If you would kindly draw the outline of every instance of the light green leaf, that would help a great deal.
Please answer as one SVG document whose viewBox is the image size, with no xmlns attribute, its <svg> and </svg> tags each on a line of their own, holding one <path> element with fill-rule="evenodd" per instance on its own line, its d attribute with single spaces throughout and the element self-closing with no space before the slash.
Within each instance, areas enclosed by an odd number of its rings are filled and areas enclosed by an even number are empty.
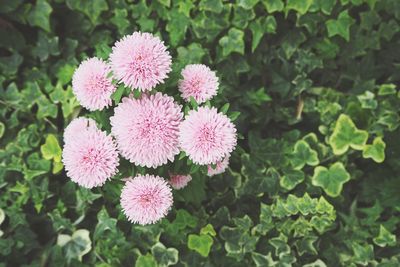
<svg viewBox="0 0 400 267">
<path fill-rule="evenodd" d="M 383 137 L 376 137 L 373 142 L 372 145 L 367 145 L 364 147 L 362 155 L 363 155 L 363 158 L 370 158 L 374 160 L 375 162 L 380 163 L 384 161 L 385 157 L 385 151 L 386 145 L 382 138 Z"/>
<path fill-rule="evenodd" d="M 350 117 L 344 114 L 341 114 L 338 119 L 335 126 L 334 130 L 329 140 L 331 146 L 335 155 L 341 155 L 345 153 L 350 147 L 357 150 L 362 150 L 364 147 L 368 138 L 368 132 L 366 131 L 357 129 L 357 128 L 353 122 Z"/>
<path fill-rule="evenodd" d="M 239 5 L 237 6 L 243 7 L 245 9 L 251 9 L 260 1 L 258 0 L 238 0 L 237 4 Z"/>
<path fill-rule="evenodd" d="M 261 2 L 263 3 L 265 7 L 268 12 L 269 13 L 273 13 L 277 11 L 282 11 L 284 8 L 284 4 L 282 0 L 265 0 Z"/>
<path fill-rule="evenodd" d="M 343 164 L 339 162 L 335 163 L 336 164 L 331 165 L 329 169 L 322 166 L 319 166 L 314 169 L 314 174 L 312 178 L 312 185 L 322 187 L 326 194 L 332 197 L 336 197 L 339 196 L 343 188 L 343 184 L 350 180 L 350 174 L 346 170 Z"/>
<path fill-rule="evenodd" d="M 208 235 L 202 235 L 190 234 L 188 238 L 188 248 L 197 252 L 204 257 L 207 257 L 210 251 L 211 247 L 213 243 L 213 238 Z"/>
<path fill-rule="evenodd" d="M 153 256 L 149 253 L 144 256 L 145 255 L 140 255 L 136 261 L 135 266 L 136 267 L 157 267 L 157 263 Z"/>
<path fill-rule="evenodd" d="M 42 154 L 44 159 L 49 160 L 55 159 L 53 160 L 56 162 L 61 162 L 61 157 L 62 151 L 57 139 L 53 134 L 49 134 L 46 138 L 46 142 L 40 148 Z"/>
<path fill-rule="evenodd" d="M 301 14 L 302 15 L 306 13 L 311 6 L 313 4 L 314 0 L 287 0 L 287 4 L 286 5 L 285 10 L 294 10 Z"/>
<path fill-rule="evenodd" d="M 212 225 L 211 224 L 207 224 L 205 227 L 201 228 L 200 233 L 201 235 L 205 235 L 216 236 L 216 233 Z"/>
<path fill-rule="evenodd" d="M 222 55 L 225 57 L 229 55 L 234 52 L 241 53 L 239 54 L 244 54 L 244 32 L 240 30 L 235 28 L 231 28 L 228 32 L 228 35 L 227 35 L 223 37 L 219 40 L 219 44 L 222 48 Z"/>
<path fill-rule="evenodd" d="M 51 11 L 52 13 L 52 8 L 48 3 L 46 0 L 37 0 L 35 5 L 32 9 L 27 16 L 27 19 L 29 23 L 33 26 L 37 26 L 43 29 L 48 32 L 50 32 L 51 31 L 50 26 L 50 22 L 49 22 Z"/>
<path fill-rule="evenodd" d="M 303 168 L 306 164 L 311 166 L 315 166 L 319 164 L 318 154 L 317 151 L 313 150 L 308 143 L 303 140 L 301 140 L 295 143 L 294 151 L 291 155 L 291 159 L 290 160 L 294 169 L 299 170 Z"/>
<path fill-rule="evenodd" d="M 365 91 L 362 95 L 358 95 L 357 97 L 361 104 L 361 107 L 365 109 L 376 109 L 378 105 L 377 99 L 376 101 L 375 98 L 375 94 L 369 91 Z"/>
<path fill-rule="evenodd" d="M 380 86 L 378 90 L 378 95 L 382 95 L 380 96 L 387 95 L 396 94 L 397 90 L 396 89 L 396 85 L 394 84 L 384 84 Z"/>
<path fill-rule="evenodd" d="M 223 9 L 223 4 L 221 0 L 201 0 L 199 4 L 199 9 L 202 10 L 218 13 L 221 13 Z"/>
<path fill-rule="evenodd" d="M 0 122 L 0 140 L 3 136 L 5 131 L 5 127 L 4 123 Z"/>
<path fill-rule="evenodd" d="M 354 24 L 355 20 L 349 15 L 347 9 L 346 11 L 342 11 L 339 15 L 337 20 L 331 19 L 327 21 L 326 20 L 326 25 L 328 32 L 328 37 L 332 37 L 336 35 L 342 36 L 346 41 L 350 41 L 350 28 L 352 24 Z"/>
<path fill-rule="evenodd" d="M 396 244 L 396 235 L 392 234 L 382 225 L 380 225 L 379 235 L 377 237 L 373 238 L 374 243 L 379 246 L 382 247 L 391 246 L 395 246 Z"/>
<path fill-rule="evenodd" d="M 59 69 L 56 75 L 57 78 L 59 82 L 63 85 L 65 85 L 70 82 L 74 73 L 76 66 L 71 64 L 65 64 Z"/>
</svg>

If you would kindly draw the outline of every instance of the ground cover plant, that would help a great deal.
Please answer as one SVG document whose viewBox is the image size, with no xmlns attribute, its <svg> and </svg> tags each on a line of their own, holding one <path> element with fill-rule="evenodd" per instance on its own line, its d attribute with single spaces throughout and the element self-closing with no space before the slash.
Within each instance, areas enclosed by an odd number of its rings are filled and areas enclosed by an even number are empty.
<svg viewBox="0 0 400 267">
<path fill-rule="evenodd" d="M 399 126 L 400 95 L 398 89 L 400 77 L 400 2 L 396 0 L 250 0 L 150 1 L 2 0 L 0 7 L 0 266 L 399 266 L 400 163 Z M 237 147 L 232 151 L 226 171 L 218 174 L 218 163 L 193 164 L 186 153 L 178 153 L 165 165 L 152 168 L 153 163 L 134 164 L 138 159 L 128 152 L 120 158 L 116 174 L 101 186 L 80 186 L 70 179 L 62 152 L 68 142 L 65 130 L 75 118 L 88 118 L 107 135 L 112 133 L 114 109 L 126 97 L 134 101 L 148 96 L 139 89 L 153 86 L 116 76 L 124 83 L 115 83 L 110 102 L 85 102 L 73 82 L 73 75 L 83 61 L 95 57 L 106 63 L 117 40 L 138 31 L 150 33 L 163 41 L 171 56 L 171 70 L 162 84 L 156 84 L 150 95 L 165 94 L 181 105 L 183 116 L 207 106 L 214 106 L 234 123 L 237 130 Z M 143 225 L 127 220 L 120 199 L 127 176 L 159 175 L 176 188 L 172 192 L 173 206 L 163 218 L 154 223 Z M 185 66 L 202 63 L 215 73 L 218 81 L 217 94 L 210 93 L 207 100 L 185 95 L 180 82 L 185 76 Z M 183 175 L 191 174 L 191 180 L 170 179 L 170 170 Z"/>
</svg>

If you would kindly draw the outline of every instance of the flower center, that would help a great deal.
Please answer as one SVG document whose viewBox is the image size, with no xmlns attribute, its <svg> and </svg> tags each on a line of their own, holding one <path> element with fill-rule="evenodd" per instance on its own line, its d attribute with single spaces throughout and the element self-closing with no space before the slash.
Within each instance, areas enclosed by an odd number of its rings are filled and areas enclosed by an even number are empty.
<svg viewBox="0 0 400 267">
<path fill-rule="evenodd" d="M 89 80 L 86 85 L 87 90 L 92 93 L 105 92 L 107 89 L 109 85 L 109 81 L 104 77 L 100 75 L 93 75 Z"/>
<path fill-rule="evenodd" d="M 82 160 L 85 165 L 89 168 L 93 168 L 98 167 L 99 164 L 102 160 L 101 154 L 99 150 L 92 148 L 91 147 L 83 157 Z"/>
</svg>

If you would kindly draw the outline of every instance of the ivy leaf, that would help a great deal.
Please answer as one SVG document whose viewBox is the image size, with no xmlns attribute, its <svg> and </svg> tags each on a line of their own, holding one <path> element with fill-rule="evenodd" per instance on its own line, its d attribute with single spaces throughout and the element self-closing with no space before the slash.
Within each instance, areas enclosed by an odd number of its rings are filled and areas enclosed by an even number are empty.
<svg viewBox="0 0 400 267">
<path fill-rule="evenodd" d="M 372 145 L 366 145 L 363 150 L 362 154 L 363 158 L 370 158 L 374 160 L 374 161 L 378 163 L 382 163 L 384 161 L 385 157 L 385 151 L 386 145 L 382 138 L 383 137 L 376 137 L 373 142 Z"/>
<path fill-rule="evenodd" d="M 239 0 L 237 4 L 239 5 L 237 6 L 243 7 L 245 9 L 251 9 L 260 1 L 258 0 Z"/>
<path fill-rule="evenodd" d="M 222 55 L 225 57 L 229 56 L 231 53 L 236 52 L 243 55 L 244 53 L 244 32 L 240 30 L 235 28 L 231 28 L 228 32 L 228 35 L 227 35 L 223 37 L 219 40 L 219 44 L 222 48 Z"/>
<path fill-rule="evenodd" d="M 282 0 L 269 0 L 267 1 L 262 1 L 265 7 L 268 12 L 269 13 L 273 13 L 277 11 L 282 11 L 284 8 L 284 4 Z"/>
<path fill-rule="evenodd" d="M 317 151 L 313 150 L 308 143 L 303 140 L 299 140 L 301 141 L 296 142 L 293 153 L 290 160 L 294 168 L 294 169 L 299 170 L 303 168 L 306 164 L 311 166 L 315 166 L 319 164 L 318 154 Z"/>
<path fill-rule="evenodd" d="M 342 36 L 346 41 L 350 41 L 350 28 L 352 24 L 354 24 L 355 20 L 351 17 L 349 16 L 348 11 L 347 9 L 346 11 L 342 11 L 339 15 L 337 20 L 331 19 L 327 21 L 326 20 L 326 25 L 329 37 L 332 37 L 336 35 Z"/>
<path fill-rule="evenodd" d="M 331 165 L 329 169 L 322 166 L 319 166 L 314 169 L 314 174 L 312 178 L 312 185 L 322 187 L 326 194 L 332 197 L 336 197 L 339 196 L 342 190 L 343 184 L 350 180 L 350 174 L 346 170 L 343 164 L 339 162 Z"/>
<path fill-rule="evenodd" d="M 37 26 L 43 29 L 48 32 L 50 32 L 51 31 L 50 26 L 50 22 L 49 22 L 51 11 L 52 13 L 52 8 L 48 3 L 46 0 L 37 0 L 35 5 L 32 10 L 31 10 L 27 16 L 27 19 L 29 23 L 33 26 Z"/>
<path fill-rule="evenodd" d="M 65 64 L 59 69 L 56 75 L 59 82 L 63 85 L 65 85 L 71 81 L 73 74 L 75 70 L 76 66 L 71 64 Z"/>
<path fill-rule="evenodd" d="M 293 189 L 299 184 L 304 181 L 304 174 L 302 171 L 298 170 L 291 170 L 285 172 L 280 181 L 280 185 L 284 188 L 288 190 L 292 190 Z"/>
<path fill-rule="evenodd" d="M 379 235 L 377 237 L 373 238 L 374 243 L 379 246 L 382 247 L 391 246 L 395 246 L 396 244 L 396 235 L 392 234 L 382 225 L 380 225 Z"/>
<path fill-rule="evenodd" d="M 378 90 L 378 95 L 382 96 L 387 95 L 396 94 L 397 90 L 396 89 L 396 85 L 394 84 L 384 84 L 380 86 Z"/>
<path fill-rule="evenodd" d="M 159 242 L 152 246 L 151 250 L 152 254 L 158 263 L 159 265 L 157 266 L 162 267 L 166 266 L 175 265 L 178 261 L 178 250 L 174 248 L 168 248 L 168 249 L 161 243 Z"/>
<path fill-rule="evenodd" d="M 368 132 L 366 131 L 357 129 L 357 128 L 353 122 L 350 117 L 344 114 L 341 114 L 338 119 L 335 126 L 334 130 L 329 140 L 331 146 L 335 155 L 341 155 L 345 153 L 350 147 L 357 150 L 362 150 L 364 147 L 368 138 Z"/>
<path fill-rule="evenodd" d="M 314 0 L 288 0 L 285 9 L 288 10 L 292 10 L 290 9 L 297 11 L 299 14 L 304 15 L 308 10 L 311 6 Z"/>
<path fill-rule="evenodd" d="M 140 255 L 136 261 L 135 266 L 136 267 L 157 267 L 157 263 L 153 256 L 149 253 L 144 256 L 145 255 Z"/>
<path fill-rule="evenodd" d="M 89 1 L 71 0 L 66 0 L 66 3 L 69 8 L 73 10 L 77 10 L 81 12 L 87 16 L 91 21 L 93 25 L 97 25 L 97 23 L 99 19 L 102 12 L 108 10 L 108 6 L 106 0 Z"/>
<path fill-rule="evenodd" d="M 216 236 L 216 233 L 212 225 L 211 224 L 207 224 L 205 227 L 201 228 L 200 233 L 201 235 L 205 235 Z"/>
<path fill-rule="evenodd" d="M 221 13 L 223 9 L 223 4 L 221 0 L 201 0 L 199 4 L 199 9 L 202 10 L 218 13 Z"/>
<path fill-rule="evenodd" d="M 73 232 L 72 236 L 63 234 L 58 235 L 57 241 L 57 245 L 62 247 L 66 257 L 69 262 L 73 259 L 78 259 L 80 262 L 82 259 L 82 257 L 90 251 L 92 247 L 91 245 L 91 241 L 89 236 L 90 232 L 85 229 L 80 229 Z"/>
<path fill-rule="evenodd" d="M 363 244 L 359 244 L 354 242 L 351 245 L 353 249 L 354 255 L 354 262 L 361 265 L 366 266 L 370 260 L 371 261 L 374 258 L 373 245 L 369 244 L 370 245 Z"/>
<path fill-rule="evenodd" d="M 357 97 L 361 104 L 361 107 L 365 109 L 376 109 L 378 105 L 378 104 L 377 100 L 374 99 L 375 97 L 374 93 L 373 93 L 369 91 L 365 91 L 362 95 L 358 95 Z"/>
<path fill-rule="evenodd" d="M 49 134 L 46 138 L 46 142 L 40 148 L 42 154 L 44 159 L 49 160 L 55 159 L 53 160 L 56 162 L 61 162 L 61 157 L 62 151 L 57 139 L 53 134 Z"/>
<path fill-rule="evenodd" d="M 188 248 L 197 252 L 204 257 L 207 257 L 210 251 L 211 247 L 213 243 L 213 238 L 208 235 L 202 235 L 190 234 L 188 238 Z"/>
</svg>

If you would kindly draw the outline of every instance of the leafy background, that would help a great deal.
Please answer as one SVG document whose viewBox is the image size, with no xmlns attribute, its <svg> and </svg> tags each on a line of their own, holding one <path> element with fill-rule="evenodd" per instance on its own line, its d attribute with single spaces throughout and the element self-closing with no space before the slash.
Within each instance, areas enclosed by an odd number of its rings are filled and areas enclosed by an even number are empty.
<svg viewBox="0 0 400 267">
<path fill-rule="evenodd" d="M 0 0 L 0 7 L 0 230 L 0 266 L 321 266 L 400 266 L 399 232 L 400 192 L 399 94 L 397 86 L 400 79 L 400 2 L 396 0 L 223 0 L 168 0 L 156 1 Z M 121 185 L 116 181 L 94 190 L 86 190 L 77 186 L 66 177 L 60 160 L 63 128 L 76 116 L 84 114 L 71 91 L 71 77 L 79 62 L 89 56 L 106 57 L 114 41 L 137 30 L 155 33 L 165 41 L 174 59 L 174 70 L 166 87 L 177 95 L 176 84 L 181 67 L 189 63 L 204 63 L 216 70 L 221 81 L 220 94 L 213 102 L 217 107 L 229 101 L 231 111 L 242 113 L 235 122 L 241 135 L 238 146 L 231 159 L 230 169 L 224 174 L 209 178 L 199 175 L 183 191 L 174 193 L 175 205 L 168 217 L 158 224 L 146 227 L 129 224 L 121 213 L 118 201 Z M 92 115 L 100 124 L 104 119 L 99 112 Z"/>
</svg>

